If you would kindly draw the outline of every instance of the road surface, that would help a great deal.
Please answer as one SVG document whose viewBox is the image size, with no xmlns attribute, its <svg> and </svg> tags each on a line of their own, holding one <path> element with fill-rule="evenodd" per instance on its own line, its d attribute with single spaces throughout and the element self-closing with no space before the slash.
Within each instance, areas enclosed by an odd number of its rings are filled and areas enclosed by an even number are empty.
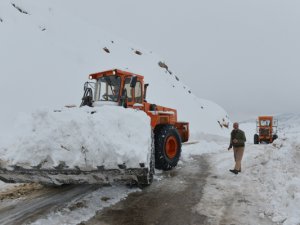
<svg viewBox="0 0 300 225">
<path fill-rule="evenodd" d="M 199 225 L 204 224 L 208 224 L 206 217 L 196 212 L 195 207 L 201 200 L 207 176 L 209 175 L 209 166 L 204 156 L 195 156 L 193 160 L 187 162 L 183 162 L 176 168 L 171 171 L 165 172 L 158 172 L 152 185 L 140 191 L 132 193 L 125 199 L 94 214 L 95 216 L 87 221 L 78 221 L 78 224 L 95 225 L 93 224 L 108 225 L 153 225 L 157 224 L 161 225 L 168 224 L 178 225 L 187 224 L 195 224 Z M 78 186 L 65 186 L 58 188 L 41 188 L 25 194 L 22 199 L 8 200 L 10 199 L 2 200 L 0 207 L 0 225 L 13 225 L 29 224 L 43 218 L 47 217 L 50 213 L 64 211 L 76 198 L 80 201 L 86 196 L 102 188 L 94 185 L 84 185 Z"/>
<path fill-rule="evenodd" d="M 85 224 L 88 225 L 144 225 L 170 225 L 181 225 L 185 224 L 194 225 L 208 224 L 205 216 L 201 215 L 194 210 L 194 207 L 201 201 L 202 193 L 206 178 L 208 175 L 208 165 L 204 156 L 197 156 L 187 164 L 181 165 L 172 171 L 162 173 L 167 177 L 159 181 L 155 181 L 152 185 L 141 192 L 131 194 L 124 200 L 111 207 L 105 209 L 100 212 Z"/>
</svg>

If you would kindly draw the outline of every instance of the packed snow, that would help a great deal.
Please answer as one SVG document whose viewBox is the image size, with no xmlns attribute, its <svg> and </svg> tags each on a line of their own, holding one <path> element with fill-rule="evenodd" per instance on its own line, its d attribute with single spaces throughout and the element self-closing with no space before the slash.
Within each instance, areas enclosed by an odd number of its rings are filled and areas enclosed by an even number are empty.
<svg viewBox="0 0 300 225">
<path fill-rule="evenodd" d="M 139 163 L 149 164 L 151 152 L 151 135 L 150 118 L 143 112 L 131 109 L 125 109 L 121 107 L 104 105 L 104 106 L 92 108 L 89 107 L 65 109 L 53 111 L 45 110 L 40 110 L 30 114 L 24 113 L 20 115 L 13 130 L 13 136 L 7 139 L 6 146 L 0 145 L 1 160 L 4 161 L 2 166 L 16 165 L 29 168 L 39 165 L 43 168 L 52 168 L 62 163 L 66 165 L 70 168 L 78 167 L 82 169 L 97 169 L 97 166 L 103 166 L 108 169 L 111 168 L 118 168 L 118 165 L 126 164 L 127 168 L 139 168 Z"/>
</svg>

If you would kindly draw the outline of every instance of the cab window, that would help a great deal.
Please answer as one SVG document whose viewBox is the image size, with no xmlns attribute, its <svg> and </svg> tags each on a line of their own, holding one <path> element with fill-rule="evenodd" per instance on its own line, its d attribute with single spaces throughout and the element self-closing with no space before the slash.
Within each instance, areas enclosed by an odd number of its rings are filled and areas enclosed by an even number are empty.
<svg viewBox="0 0 300 225">
<path fill-rule="evenodd" d="M 270 126 L 271 125 L 271 121 L 269 120 L 261 120 L 260 124 L 262 125 L 260 126 Z"/>
<path fill-rule="evenodd" d="M 135 102 L 138 103 L 142 103 L 142 86 L 140 81 L 139 80 L 136 84 L 135 91 Z"/>
<path fill-rule="evenodd" d="M 120 77 L 116 76 L 106 76 L 99 79 L 98 80 L 98 93 L 97 100 L 104 101 L 112 101 L 117 102 L 118 100 L 120 87 L 121 81 Z"/>
<path fill-rule="evenodd" d="M 128 102 L 132 102 L 133 98 L 132 100 L 132 87 L 131 89 L 130 84 L 131 78 L 126 78 L 124 86 L 124 90 L 126 91 L 127 99 Z"/>
</svg>

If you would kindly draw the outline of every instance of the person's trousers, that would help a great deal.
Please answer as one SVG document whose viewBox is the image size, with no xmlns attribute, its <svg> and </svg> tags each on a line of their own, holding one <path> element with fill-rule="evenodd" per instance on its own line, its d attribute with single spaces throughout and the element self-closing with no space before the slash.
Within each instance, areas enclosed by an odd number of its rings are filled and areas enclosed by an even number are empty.
<svg viewBox="0 0 300 225">
<path fill-rule="evenodd" d="M 237 170 L 241 170 L 241 163 L 243 156 L 245 147 L 233 147 L 234 154 L 235 164 L 235 168 L 233 169 Z"/>
</svg>

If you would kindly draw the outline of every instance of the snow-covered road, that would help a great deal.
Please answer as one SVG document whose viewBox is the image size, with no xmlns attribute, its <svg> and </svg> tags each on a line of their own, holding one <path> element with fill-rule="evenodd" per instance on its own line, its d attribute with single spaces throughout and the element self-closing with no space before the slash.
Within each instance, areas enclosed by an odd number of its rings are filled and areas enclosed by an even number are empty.
<svg viewBox="0 0 300 225">
<path fill-rule="evenodd" d="M 278 148 L 278 146 L 268 145 L 262 145 L 256 146 L 248 144 L 243 162 L 242 174 L 234 175 L 227 170 L 233 167 L 233 155 L 224 152 L 216 154 L 212 154 L 207 158 L 211 167 L 211 174 L 206 181 L 206 185 L 203 197 L 196 207 L 198 212 L 209 217 L 209 224 L 271 224 L 275 224 L 296 225 L 300 224 L 299 179 L 298 172 L 300 168 L 295 161 L 299 162 L 299 158 L 293 154 L 297 153 L 290 148 Z"/>
<path fill-rule="evenodd" d="M 229 224 L 242 225 L 271 225 L 275 224 L 300 225 L 300 182 L 299 172 L 300 150 L 291 140 L 281 139 L 270 145 L 255 145 L 248 142 L 243 162 L 243 171 L 236 176 L 228 171 L 234 166 L 232 151 L 227 151 L 228 142 L 221 138 L 217 140 L 212 137 L 212 141 L 202 141 L 194 145 L 189 145 L 184 148 L 182 164 L 173 173 L 174 175 L 157 182 L 147 191 L 132 195 L 127 199 L 110 208 L 103 211 L 86 224 L 179 224 L 220 224 L 225 225 Z M 213 151 L 212 153 L 204 153 L 208 150 Z M 194 155 L 203 153 L 200 157 Z"/>
</svg>

